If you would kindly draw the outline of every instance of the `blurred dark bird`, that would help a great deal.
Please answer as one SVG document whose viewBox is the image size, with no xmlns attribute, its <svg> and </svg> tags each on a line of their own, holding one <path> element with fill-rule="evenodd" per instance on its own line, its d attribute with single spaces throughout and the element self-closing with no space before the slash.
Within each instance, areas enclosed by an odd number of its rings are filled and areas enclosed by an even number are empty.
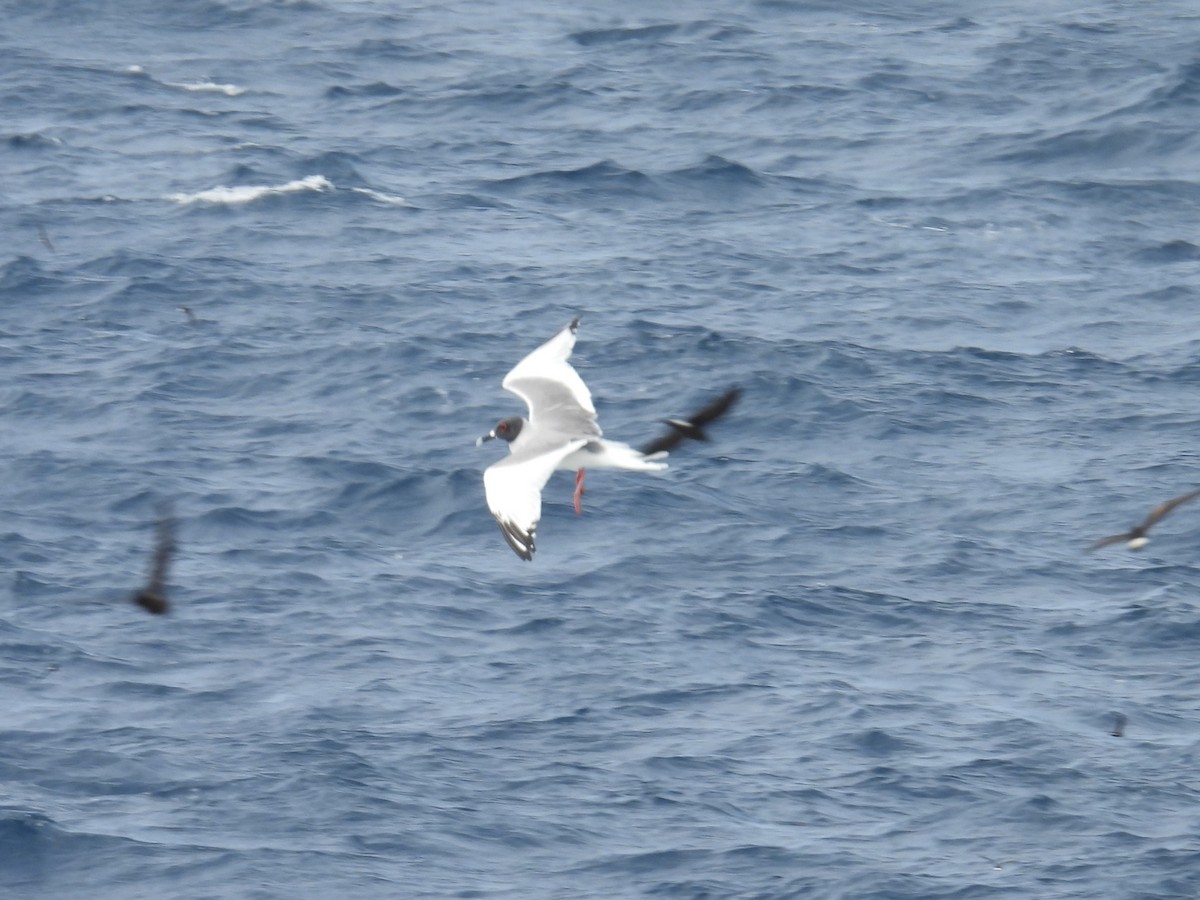
<svg viewBox="0 0 1200 900">
<path fill-rule="evenodd" d="M 1122 737 L 1127 723 L 1127 718 L 1124 714 L 1117 712 L 1119 713 L 1114 713 L 1114 725 L 1111 734 L 1116 737 Z"/>
<path fill-rule="evenodd" d="M 640 452 L 645 455 L 671 450 L 686 440 L 708 441 L 709 437 L 704 430 L 705 426 L 726 414 L 742 394 L 740 387 L 733 387 L 686 419 L 665 419 L 665 423 L 670 426 L 670 430 L 640 449 Z"/>
<path fill-rule="evenodd" d="M 133 596 L 133 602 L 154 615 L 168 612 L 169 604 L 166 594 L 166 578 L 171 557 L 176 547 L 174 539 L 174 520 L 169 507 L 163 507 L 160 511 L 157 527 L 156 547 L 147 584 Z"/>
<path fill-rule="evenodd" d="M 44 227 L 40 223 L 37 226 L 37 232 L 40 240 L 45 247 L 51 252 L 56 252 L 56 248 L 51 241 Z"/>
<path fill-rule="evenodd" d="M 216 324 L 216 320 L 202 317 L 197 315 L 191 307 L 185 305 L 181 305 L 176 308 L 184 314 L 189 325 L 194 326 L 210 326 Z"/>
<path fill-rule="evenodd" d="M 1148 531 L 1161 519 L 1177 507 L 1194 499 L 1200 495 L 1200 490 L 1196 490 L 1165 502 L 1154 509 L 1141 524 L 1124 533 L 1114 535 L 1100 539 L 1088 547 L 1085 552 L 1092 552 L 1106 546 L 1117 543 L 1126 542 L 1130 550 L 1139 550 L 1148 543 Z"/>
</svg>

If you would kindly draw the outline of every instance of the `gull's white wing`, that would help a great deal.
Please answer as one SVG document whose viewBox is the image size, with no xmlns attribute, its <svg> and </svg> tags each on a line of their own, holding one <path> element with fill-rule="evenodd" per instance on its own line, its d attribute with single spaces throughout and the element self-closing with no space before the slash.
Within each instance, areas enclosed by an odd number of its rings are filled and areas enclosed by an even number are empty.
<svg viewBox="0 0 1200 900">
<path fill-rule="evenodd" d="M 567 362 L 575 343 L 579 319 L 577 318 L 551 339 L 521 360 L 504 378 L 502 386 L 522 399 L 529 408 L 529 420 L 531 424 L 569 435 L 599 436 L 601 432 L 595 422 L 596 414 L 589 390 L 573 367 Z"/>
<path fill-rule="evenodd" d="M 586 439 L 576 439 L 537 455 L 513 454 L 487 468 L 483 476 L 487 503 L 509 545 L 522 559 L 531 560 L 535 549 L 535 535 L 541 512 L 541 491 L 560 461 L 587 443 Z"/>
</svg>

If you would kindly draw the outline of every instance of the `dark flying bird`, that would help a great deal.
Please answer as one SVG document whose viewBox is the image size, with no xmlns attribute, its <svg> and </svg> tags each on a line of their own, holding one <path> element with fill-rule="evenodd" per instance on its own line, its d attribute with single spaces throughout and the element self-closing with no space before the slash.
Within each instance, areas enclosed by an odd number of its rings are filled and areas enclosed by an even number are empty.
<svg viewBox="0 0 1200 900">
<path fill-rule="evenodd" d="M 190 325 L 195 325 L 199 324 L 199 320 L 196 316 L 191 308 L 185 305 L 177 306 L 177 309 L 185 314 Z"/>
<path fill-rule="evenodd" d="M 670 430 L 642 448 L 640 452 L 647 455 L 659 452 L 672 450 L 679 444 L 686 440 L 708 441 L 709 437 L 704 430 L 704 426 L 726 414 L 741 395 L 741 388 L 734 387 L 706 405 L 686 419 L 665 419 L 665 423 L 670 426 Z"/>
<path fill-rule="evenodd" d="M 210 326 L 216 324 L 216 320 L 199 317 L 190 306 L 183 305 L 175 307 L 185 315 L 189 325 L 194 326 Z"/>
<path fill-rule="evenodd" d="M 1130 550 L 1139 550 L 1148 543 L 1148 531 L 1161 519 L 1177 507 L 1200 496 L 1200 490 L 1196 490 L 1163 503 L 1154 509 L 1141 524 L 1136 526 L 1126 533 L 1118 534 L 1100 539 L 1088 547 L 1085 552 L 1090 552 L 1115 543 L 1126 542 Z"/>
<path fill-rule="evenodd" d="M 44 227 L 38 223 L 37 228 L 38 236 L 43 245 L 51 252 L 56 252 L 56 248 L 51 241 Z"/>
<path fill-rule="evenodd" d="M 175 549 L 174 532 L 174 520 L 169 507 L 163 507 L 160 512 L 157 528 L 156 548 L 147 584 L 133 596 L 133 602 L 154 615 L 168 612 L 169 604 L 166 594 L 166 578 L 171 556 Z"/>
</svg>

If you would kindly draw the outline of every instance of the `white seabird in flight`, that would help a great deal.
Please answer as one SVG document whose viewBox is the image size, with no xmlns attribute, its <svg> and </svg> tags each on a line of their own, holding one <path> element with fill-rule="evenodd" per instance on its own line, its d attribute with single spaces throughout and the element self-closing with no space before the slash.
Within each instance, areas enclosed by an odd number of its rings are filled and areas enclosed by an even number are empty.
<svg viewBox="0 0 1200 900">
<path fill-rule="evenodd" d="M 477 445 L 497 437 L 509 443 L 510 455 L 484 470 L 483 480 L 488 505 L 510 547 L 524 560 L 531 560 L 535 549 L 535 535 L 541 512 L 541 491 L 554 470 L 577 470 L 574 499 L 576 512 L 580 513 L 585 468 L 610 468 L 640 470 L 664 470 L 668 465 L 658 460 L 667 453 L 646 455 L 623 443 L 602 439 L 589 389 L 567 361 L 575 343 L 578 317 L 547 342 L 526 356 L 503 378 L 502 387 L 524 400 L 529 410 L 528 419 L 515 416 L 501 420 L 492 431 L 476 440 Z"/>
</svg>

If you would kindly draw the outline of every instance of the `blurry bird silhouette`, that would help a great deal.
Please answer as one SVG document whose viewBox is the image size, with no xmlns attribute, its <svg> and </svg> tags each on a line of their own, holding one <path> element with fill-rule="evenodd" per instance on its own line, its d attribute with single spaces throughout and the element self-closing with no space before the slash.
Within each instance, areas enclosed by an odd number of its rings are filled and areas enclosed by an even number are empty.
<svg viewBox="0 0 1200 900">
<path fill-rule="evenodd" d="M 709 437 L 704 430 L 705 426 L 726 414 L 742 394 L 740 387 L 733 387 L 686 419 L 669 419 L 663 420 L 670 426 L 670 430 L 641 448 L 640 452 L 646 455 L 671 450 L 686 440 L 708 441 Z"/>
<path fill-rule="evenodd" d="M 174 520 L 170 506 L 164 506 L 160 509 L 156 532 L 156 547 L 148 580 L 145 586 L 133 596 L 133 602 L 154 615 L 168 612 L 169 604 L 166 593 L 166 577 L 171 558 L 176 546 L 174 539 Z"/>
<path fill-rule="evenodd" d="M 37 226 L 37 233 L 42 244 L 52 253 L 56 252 L 56 249 L 54 245 L 51 241 L 44 227 L 40 223 Z"/>
<path fill-rule="evenodd" d="M 1177 507 L 1200 496 L 1200 490 L 1195 490 L 1161 504 L 1153 510 L 1141 524 L 1136 526 L 1127 532 L 1106 537 L 1097 541 L 1088 547 L 1085 552 L 1092 552 L 1103 547 L 1117 543 L 1126 542 L 1130 550 L 1139 550 L 1148 543 L 1148 531 L 1161 519 Z"/>
</svg>

